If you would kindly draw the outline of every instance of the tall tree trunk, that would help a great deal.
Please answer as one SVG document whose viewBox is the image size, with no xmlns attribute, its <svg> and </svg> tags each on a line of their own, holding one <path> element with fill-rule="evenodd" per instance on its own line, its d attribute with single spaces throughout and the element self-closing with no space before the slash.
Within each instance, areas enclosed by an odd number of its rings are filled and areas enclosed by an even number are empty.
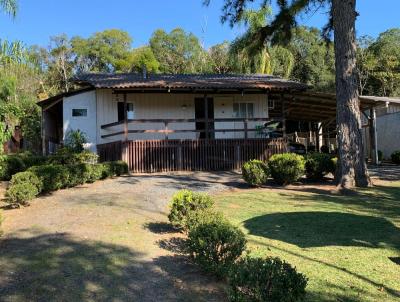
<svg viewBox="0 0 400 302">
<path fill-rule="evenodd" d="M 356 0 L 332 0 L 332 12 L 334 32 L 335 63 L 336 67 L 336 86 L 337 108 L 337 125 L 338 147 L 339 152 L 338 167 L 336 175 L 336 180 L 339 187 L 348 189 L 355 186 L 364 187 L 368 186 L 370 183 L 365 160 L 361 129 L 362 129 L 359 104 L 359 99 L 357 83 L 356 62 L 355 21 L 357 16 L 356 9 Z"/>
</svg>

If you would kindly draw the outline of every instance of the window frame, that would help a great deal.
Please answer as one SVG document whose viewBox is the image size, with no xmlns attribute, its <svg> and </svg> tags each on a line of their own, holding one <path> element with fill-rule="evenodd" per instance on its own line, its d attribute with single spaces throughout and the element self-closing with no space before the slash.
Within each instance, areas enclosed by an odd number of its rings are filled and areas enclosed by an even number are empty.
<svg viewBox="0 0 400 302">
<path fill-rule="evenodd" d="M 135 119 L 135 102 L 131 101 L 125 103 L 127 103 L 127 119 L 130 120 L 128 113 L 131 112 L 133 113 L 133 118 L 131 119 Z M 119 107 L 120 105 L 118 104 L 122 104 L 122 106 L 124 106 L 124 102 L 118 101 L 117 104 L 117 121 L 119 122 L 124 121 L 124 117 L 123 116 L 120 120 Z M 132 111 L 129 111 L 129 106 L 131 105 L 132 107 Z"/>
<path fill-rule="evenodd" d="M 245 119 L 254 118 L 255 114 L 255 103 L 253 102 L 234 102 L 233 105 L 233 112 L 234 118 L 241 118 Z M 250 106 L 252 109 L 252 115 L 249 114 L 250 110 L 249 111 Z M 245 111 L 244 115 L 242 115 L 243 111 Z M 238 110 L 235 110 L 235 106 L 236 108 Z"/>
<path fill-rule="evenodd" d="M 89 116 L 89 111 L 88 107 L 73 107 L 75 108 L 71 108 L 71 116 L 73 119 L 77 119 L 88 118 Z M 86 115 L 74 115 L 74 111 L 76 110 L 84 110 L 86 111 Z"/>
</svg>

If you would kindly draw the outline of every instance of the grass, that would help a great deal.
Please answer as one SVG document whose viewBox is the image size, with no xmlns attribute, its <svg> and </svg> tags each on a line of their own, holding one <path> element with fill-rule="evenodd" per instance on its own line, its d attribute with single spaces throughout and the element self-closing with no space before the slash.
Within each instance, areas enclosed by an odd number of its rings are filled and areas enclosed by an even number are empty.
<svg viewBox="0 0 400 302">
<path fill-rule="evenodd" d="M 400 262 L 396 264 L 400 258 L 400 181 L 386 185 L 357 191 L 355 195 L 347 196 L 336 195 L 317 188 L 292 187 L 280 190 L 258 189 L 235 192 L 216 196 L 217 206 L 235 223 L 241 226 L 247 235 L 251 254 L 255 256 L 278 256 L 295 266 L 309 278 L 307 301 L 400 301 Z"/>
</svg>

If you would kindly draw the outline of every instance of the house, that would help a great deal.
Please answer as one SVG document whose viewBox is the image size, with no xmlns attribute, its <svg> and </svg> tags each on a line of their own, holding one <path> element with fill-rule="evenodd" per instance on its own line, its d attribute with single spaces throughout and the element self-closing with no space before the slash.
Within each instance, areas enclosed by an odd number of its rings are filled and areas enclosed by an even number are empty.
<svg viewBox="0 0 400 302">
<path fill-rule="evenodd" d="M 89 149 L 98 153 L 102 160 L 122 159 L 128 162 L 131 170 L 138 172 L 182 170 L 237 169 L 246 160 L 255 158 L 266 159 L 272 154 L 287 151 L 287 136 L 302 125 L 308 125 L 307 129 L 317 137 L 315 146 L 318 151 L 328 134 L 328 139 L 334 138 L 334 124 L 336 113 L 335 95 L 307 92 L 308 86 L 300 83 L 266 75 L 176 75 L 154 74 L 144 74 L 132 73 L 108 74 L 84 74 L 77 77 L 74 82 L 82 88 L 50 98 L 39 103 L 42 108 L 42 136 L 44 153 L 51 153 L 62 143 L 68 131 L 79 129 L 87 135 Z M 363 110 L 370 110 L 384 103 L 371 97 L 363 97 L 360 105 Z M 276 137 L 264 126 L 272 121 L 279 121 L 281 137 Z"/>
</svg>

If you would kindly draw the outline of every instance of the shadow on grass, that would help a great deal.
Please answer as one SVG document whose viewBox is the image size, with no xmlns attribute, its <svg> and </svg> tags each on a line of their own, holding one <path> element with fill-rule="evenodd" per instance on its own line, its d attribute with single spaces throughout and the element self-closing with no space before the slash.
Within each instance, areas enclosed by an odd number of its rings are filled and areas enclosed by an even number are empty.
<svg viewBox="0 0 400 302">
<path fill-rule="evenodd" d="M 375 248 L 384 245 L 396 249 L 400 249 L 400 229 L 396 227 L 393 223 L 383 218 L 338 212 L 312 212 L 293 212 L 268 214 L 252 218 L 244 222 L 244 226 L 249 230 L 250 234 L 281 241 L 296 245 L 302 248 L 333 246 L 358 246 Z"/>
<path fill-rule="evenodd" d="M 158 257 L 152 261 L 145 261 L 140 253 L 125 247 L 90 241 L 78 241 L 64 233 L 55 235 L 43 235 L 26 238 L 8 238 L 0 241 L 0 296 L 2 301 L 135 301 L 188 301 L 193 298 L 199 301 L 225 301 L 224 297 L 212 282 L 201 276 L 196 268 L 179 257 L 171 256 Z"/>
<path fill-rule="evenodd" d="M 170 223 L 164 222 L 151 222 L 145 224 L 144 227 L 153 233 L 158 234 L 163 234 L 176 233 L 177 231 Z"/>
</svg>

